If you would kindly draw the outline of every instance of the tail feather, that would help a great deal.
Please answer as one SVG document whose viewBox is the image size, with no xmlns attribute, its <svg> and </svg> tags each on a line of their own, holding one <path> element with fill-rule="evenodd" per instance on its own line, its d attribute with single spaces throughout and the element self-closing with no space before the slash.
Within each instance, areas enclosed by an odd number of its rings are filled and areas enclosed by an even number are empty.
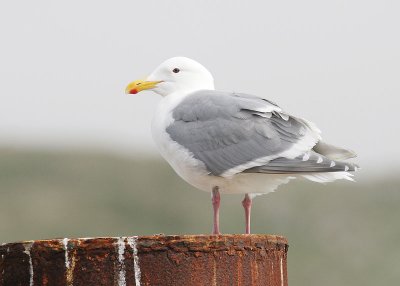
<svg viewBox="0 0 400 286">
<path fill-rule="evenodd" d="M 335 160 L 343 160 L 356 157 L 358 155 L 353 151 L 331 145 L 321 141 L 319 141 L 314 147 L 313 149 L 315 152 L 325 156 L 330 159 Z"/>
<path fill-rule="evenodd" d="M 353 174 L 346 172 L 336 172 L 332 173 L 318 173 L 303 175 L 303 177 L 311 181 L 319 183 L 327 183 L 332 182 L 336 180 L 343 179 L 351 181 L 354 181 L 353 177 L 352 179 Z"/>
</svg>

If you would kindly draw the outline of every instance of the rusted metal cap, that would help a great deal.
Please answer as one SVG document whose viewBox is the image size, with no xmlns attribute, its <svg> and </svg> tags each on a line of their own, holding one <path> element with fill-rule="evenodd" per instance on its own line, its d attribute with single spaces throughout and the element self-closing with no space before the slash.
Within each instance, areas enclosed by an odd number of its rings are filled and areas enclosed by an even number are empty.
<svg viewBox="0 0 400 286">
<path fill-rule="evenodd" d="M 287 254 L 288 246 L 287 241 L 284 237 L 272 235 L 193 235 L 172 236 L 156 235 L 151 236 L 104 238 L 55 239 L 2 244 L 0 247 L 0 286 L 33 285 L 72 285 L 76 286 L 105 285 L 253 285 L 287 286 Z"/>
</svg>

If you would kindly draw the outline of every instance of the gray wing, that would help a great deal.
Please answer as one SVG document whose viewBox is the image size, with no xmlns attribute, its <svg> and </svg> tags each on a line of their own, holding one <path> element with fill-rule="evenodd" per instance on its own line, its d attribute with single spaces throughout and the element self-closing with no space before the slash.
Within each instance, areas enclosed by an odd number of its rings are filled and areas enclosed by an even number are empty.
<svg viewBox="0 0 400 286">
<path fill-rule="evenodd" d="M 174 141 L 181 145 L 191 152 L 195 158 L 203 162 L 211 174 L 219 176 L 228 176 L 250 168 L 267 164 L 271 160 L 281 157 L 294 159 L 310 149 L 320 140 L 319 131 L 311 123 L 305 120 L 291 116 L 285 113 L 274 103 L 251 95 L 204 90 L 195 92 L 188 96 L 172 110 L 173 123 L 167 127 L 166 131 Z"/>
</svg>

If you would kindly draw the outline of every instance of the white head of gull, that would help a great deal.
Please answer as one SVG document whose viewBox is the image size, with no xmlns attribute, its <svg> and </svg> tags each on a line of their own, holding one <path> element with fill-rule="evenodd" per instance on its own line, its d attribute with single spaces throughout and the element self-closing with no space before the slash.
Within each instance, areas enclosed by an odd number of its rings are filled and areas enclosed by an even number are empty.
<svg viewBox="0 0 400 286">
<path fill-rule="evenodd" d="M 220 194 L 246 194 L 242 204 L 245 211 L 246 233 L 250 233 L 250 216 L 252 200 L 256 195 L 273 192 L 280 185 L 298 177 L 321 183 L 331 182 L 340 179 L 352 180 L 350 172 L 356 171 L 358 167 L 353 163 L 343 161 L 356 156 L 354 152 L 325 143 L 321 140 L 320 131 L 313 123 L 305 119 L 293 116 L 285 112 L 275 103 L 266 99 L 243 93 L 215 91 L 213 76 L 206 68 L 194 60 L 183 57 L 175 57 L 165 61 L 159 66 L 145 79 L 132 82 L 126 88 L 126 93 L 133 94 L 146 90 L 151 90 L 163 97 L 158 106 L 152 124 L 152 133 L 156 144 L 161 154 L 168 162 L 180 177 L 198 189 L 212 193 L 212 202 L 214 211 L 213 234 L 220 234 L 219 218 Z"/>
</svg>

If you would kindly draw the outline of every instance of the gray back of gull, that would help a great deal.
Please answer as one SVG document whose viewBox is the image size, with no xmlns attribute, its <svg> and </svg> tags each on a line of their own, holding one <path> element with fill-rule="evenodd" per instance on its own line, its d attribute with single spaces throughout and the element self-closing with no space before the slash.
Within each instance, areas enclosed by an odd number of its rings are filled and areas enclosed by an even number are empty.
<svg viewBox="0 0 400 286">
<path fill-rule="evenodd" d="M 172 139 L 191 152 L 195 158 L 203 162 L 211 174 L 218 176 L 230 169 L 262 157 L 273 156 L 291 148 L 295 144 L 306 134 L 309 127 L 305 121 L 279 112 L 280 108 L 273 102 L 254 96 L 245 94 L 224 92 L 209 90 L 201 90 L 188 95 L 173 111 L 172 115 L 175 121 L 165 129 Z"/>
</svg>

